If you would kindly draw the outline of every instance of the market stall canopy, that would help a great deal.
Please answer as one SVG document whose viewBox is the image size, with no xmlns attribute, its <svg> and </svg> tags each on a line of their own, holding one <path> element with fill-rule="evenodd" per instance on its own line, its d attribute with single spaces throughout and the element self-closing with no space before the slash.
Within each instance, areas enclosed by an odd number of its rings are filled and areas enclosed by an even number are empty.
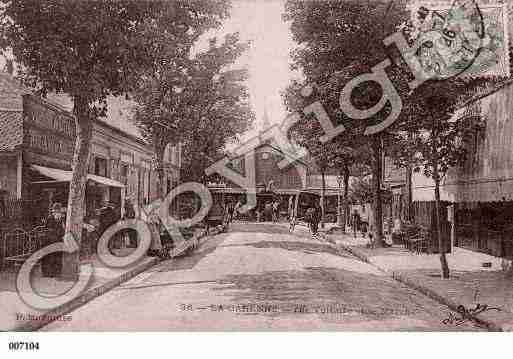
<svg viewBox="0 0 513 359">
<path fill-rule="evenodd" d="M 31 168 L 35 170 L 44 176 L 52 178 L 56 181 L 66 182 L 70 182 L 72 177 L 72 171 L 68 171 L 36 165 L 31 165 Z M 87 177 L 88 179 L 101 184 L 112 187 L 124 188 L 125 187 L 122 183 L 112 179 L 96 175 L 88 174 Z M 39 181 L 34 183 L 43 183 L 48 181 Z"/>
</svg>

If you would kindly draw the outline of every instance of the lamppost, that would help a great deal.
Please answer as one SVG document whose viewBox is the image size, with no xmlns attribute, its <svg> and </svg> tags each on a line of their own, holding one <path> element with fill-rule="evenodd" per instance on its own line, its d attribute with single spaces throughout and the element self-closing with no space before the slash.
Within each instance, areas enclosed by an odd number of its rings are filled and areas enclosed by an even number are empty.
<svg viewBox="0 0 513 359">
<path fill-rule="evenodd" d="M 338 175 L 337 177 L 338 187 L 338 198 L 337 217 L 337 225 L 340 227 L 344 226 L 343 220 L 342 217 L 342 210 L 341 195 L 342 189 L 343 177 L 342 175 Z"/>
</svg>

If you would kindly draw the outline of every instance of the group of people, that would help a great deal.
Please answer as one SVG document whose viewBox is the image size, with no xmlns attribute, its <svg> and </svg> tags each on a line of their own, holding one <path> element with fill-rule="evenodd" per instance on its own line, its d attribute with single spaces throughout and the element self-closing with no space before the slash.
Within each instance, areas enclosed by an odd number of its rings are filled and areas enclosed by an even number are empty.
<svg viewBox="0 0 513 359">
<path fill-rule="evenodd" d="M 115 205 L 105 200 L 102 205 L 95 210 L 88 213 L 84 219 L 83 225 L 81 250 L 80 257 L 88 257 L 96 252 L 98 241 L 105 230 L 120 219 L 119 210 Z M 59 202 L 55 202 L 50 207 L 49 214 L 45 221 L 45 226 L 47 230 L 44 246 L 62 241 L 65 233 L 66 215 L 66 208 Z M 57 252 L 48 255 L 42 258 L 42 274 L 46 277 L 55 277 L 61 274 L 62 266 L 62 252 Z M 137 247 L 137 232 L 128 230 L 122 231 L 114 239 L 109 242 L 109 249 L 116 245 L 120 239 L 128 238 L 128 246 L 133 247 Z M 124 219 L 135 218 L 135 211 L 134 207 L 128 198 L 125 203 Z"/>
<path fill-rule="evenodd" d="M 321 222 L 322 215 L 322 211 L 320 207 L 319 203 L 315 202 L 314 205 L 308 208 L 305 214 L 305 220 L 308 224 L 310 231 L 312 235 L 317 236 L 318 234 L 318 229 L 320 220 Z"/>
<path fill-rule="evenodd" d="M 263 207 L 256 207 L 255 212 L 257 222 L 265 221 L 268 222 L 277 222 L 279 218 L 279 214 L 280 200 L 276 200 L 272 201 L 267 201 Z"/>
<path fill-rule="evenodd" d="M 237 218 L 239 211 L 242 206 L 241 200 L 234 204 L 233 200 L 229 200 L 225 202 L 220 201 L 216 201 L 215 200 L 206 217 L 206 221 L 207 232 L 209 232 L 211 227 L 215 227 L 221 225 L 229 225 L 233 220 Z"/>
<path fill-rule="evenodd" d="M 369 222 L 370 222 L 371 218 L 362 218 L 362 217 L 356 208 L 351 216 L 351 227 L 353 231 L 354 238 L 358 237 L 357 236 L 357 232 L 360 231 L 364 237 L 368 234 L 370 240 L 372 240 L 372 231 L 370 227 L 372 227 Z"/>
</svg>

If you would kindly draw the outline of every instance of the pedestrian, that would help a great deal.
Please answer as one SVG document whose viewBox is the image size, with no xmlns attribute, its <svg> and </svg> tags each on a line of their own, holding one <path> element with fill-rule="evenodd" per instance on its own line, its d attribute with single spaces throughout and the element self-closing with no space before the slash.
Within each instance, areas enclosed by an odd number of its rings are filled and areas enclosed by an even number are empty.
<svg viewBox="0 0 513 359">
<path fill-rule="evenodd" d="M 234 205 L 232 201 L 233 200 L 229 200 L 227 205 L 226 207 L 228 218 L 228 224 L 229 224 L 233 221 L 234 211 Z"/>
<path fill-rule="evenodd" d="M 125 202 L 124 211 L 124 219 L 126 220 L 135 219 L 136 216 L 134 207 L 130 199 L 128 197 Z M 127 229 L 125 232 L 125 236 L 129 237 L 128 238 L 128 247 L 133 248 L 137 248 L 137 232 L 132 229 Z"/>
<path fill-rule="evenodd" d="M 238 219 L 240 212 L 241 206 L 242 208 L 242 204 L 241 200 L 238 200 L 234 207 L 234 210 L 233 215 L 234 219 Z"/>
<path fill-rule="evenodd" d="M 289 196 L 288 209 L 288 216 L 289 221 L 292 221 L 294 216 L 294 198 L 291 194 L 291 196 Z"/>
<path fill-rule="evenodd" d="M 45 246 L 46 246 L 63 241 L 65 230 L 65 217 L 61 203 L 57 202 L 51 206 L 51 211 L 46 222 L 46 227 L 48 230 L 45 240 Z M 62 252 L 53 252 L 43 257 L 41 261 L 42 273 L 43 277 L 56 277 L 61 274 L 62 266 Z"/>
<path fill-rule="evenodd" d="M 318 235 L 318 230 L 319 222 L 321 221 L 322 211 L 320 206 L 319 203 L 315 202 L 313 217 L 312 226 L 314 236 Z"/>
<path fill-rule="evenodd" d="M 273 222 L 278 222 L 279 212 L 279 208 L 280 202 L 277 200 L 275 200 L 273 204 Z"/>
<path fill-rule="evenodd" d="M 362 235 L 365 239 L 368 229 L 368 222 L 364 220 L 362 221 L 361 222 L 361 226 L 360 224 Z"/>
<path fill-rule="evenodd" d="M 97 247 L 97 243 L 99 238 L 97 230 L 95 223 L 99 223 L 95 218 L 94 214 L 89 214 L 84 220 L 83 226 L 82 237 L 83 245 L 81 245 L 81 257 L 90 258 L 95 252 Z"/>
<path fill-rule="evenodd" d="M 355 209 L 352 216 L 352 224 L 354 236 L 355 239 L 356 237 L 356 233 L 358 230 L 360 226 L 360 221 L 361 219 L 357 209 Z"/>
<path fill-rule="evenodd" d="M 308 224 L 310 231 L 313 236 L 317 235 L 318 227 L 318 218 L 317 209 L 314 204 L 314 206 L 310 206 L 307 210 L 305 214 L 305 220 Z"/>
<path fill-rule="evenodd" d="M 268 221 L 268 222 L 272 221 L 273 209 L 273 205 L 271 201 L 269 201 L 265 204 L 264 213 L 264 221 Z"/>
</svg>

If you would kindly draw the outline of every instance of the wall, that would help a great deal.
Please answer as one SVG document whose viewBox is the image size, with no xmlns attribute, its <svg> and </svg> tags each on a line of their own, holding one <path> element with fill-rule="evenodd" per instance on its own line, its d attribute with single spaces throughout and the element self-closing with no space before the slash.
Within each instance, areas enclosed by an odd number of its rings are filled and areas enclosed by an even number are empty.
<svg viewBox="0 0 513 359">
<path fill-rule="evenodd" d="M 461 202 L 513 200 L 513 123 L 512 119 L 513 103 L 513 86 L 509 85 L 500 91 L 482 100 L 474 106 L 473 112 L 479 114 L 484 125 L 476 129 L 468 141 L 469 155 L 463 168 L 453 174 L 448 180 L 447 190 L 454 195 L 456 201 Z"/>
<path fill-rule="evenodd" d="M 297 189 L 302 188 L 301 176 L 295 166 L 291 165 L 282 169 L 278 167 L 278 163 L 284 158 L 282 153 L 270 146 L 266 145 L 259 147 L 255 150 L 256 161 L 256 184 L 268 184 L 272 179 L 275 189 Z"/>
<path fill-rule="evenodd" d="M 0 191 L 4 191 L 8 192 L 9 196 L 15 198 L 17 191 L 17 156 L 13 155 L 0 155 Z"/>
</svg>

